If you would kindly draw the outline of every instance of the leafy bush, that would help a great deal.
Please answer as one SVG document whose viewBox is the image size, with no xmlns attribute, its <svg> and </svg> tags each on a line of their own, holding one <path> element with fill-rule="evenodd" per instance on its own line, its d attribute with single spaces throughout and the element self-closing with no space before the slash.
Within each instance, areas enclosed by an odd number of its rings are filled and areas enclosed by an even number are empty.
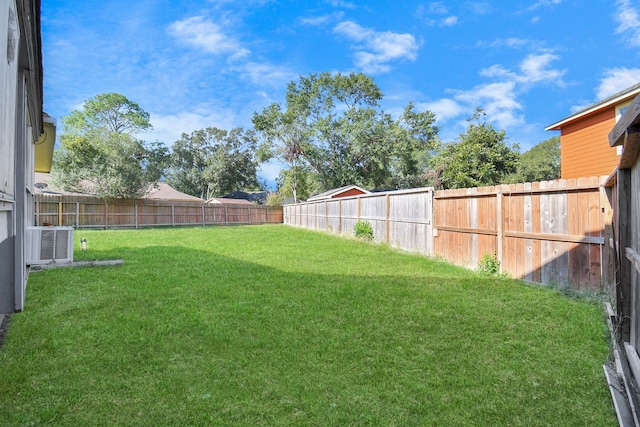
<svg viewBox="0 0 640 427">
<path fill-rule="evenodd" d="M 373 240 L 374 237 L 372 225 L 366 221 L 358 221 L 354 226 L 354 233 L 356 237 L 361 238 L 368 240 Z"/>
<path fill-rule="evenodd" d="M 498 259 L 496 254 L 489 254 L 485 253 L 481 259 L 478 264 L 478 271 L 481 275 L 490 276 L 498 276 L 500 273 L 500 262 Z"/>
<path fill-rule="evenodd" d="M 278 192 L 273 192 L 271 191 L 267 193 L 266 202 L 265 204 L 268 206 L 280 206 L 282 205 L 285 198 L 282 194 Z"/>
</svg>

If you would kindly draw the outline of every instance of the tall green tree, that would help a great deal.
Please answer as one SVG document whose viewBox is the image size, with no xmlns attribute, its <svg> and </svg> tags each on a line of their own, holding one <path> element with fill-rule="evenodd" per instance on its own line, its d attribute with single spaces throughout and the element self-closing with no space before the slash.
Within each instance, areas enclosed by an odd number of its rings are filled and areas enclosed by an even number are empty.
<svg viewBox="0 0 640 427">
<path fill-rule="evenodd" d="M 59 138 L 60 144 L 54 155 L 52 173 L 53 183 L 64 190 L 91 194 L 104 198 L 139 198 L 151 190 L 163 174 L 166 157 L 166 148 L 159 142 L 149 144 L 136 138 L 136 134 L 151 129 L 149 115 L 136 103 L 119 94 L 113 93 L 106 93 L 87 100 L 83 105 L 82 110 L 73 110 L 69 116 L 62 117 L 63 131 Z"/>
<path fill-rule="evenodd" d="M 560 137 L 554 136 L 536 145 L 520 156 L 520 163 L 516 172 L 509 178 L 509 182 L 513 183 L 522 182 L 533 182 L 551 180 L 556 179 L 560 177 Z"/>
<path fill-rule="evenodd" d="M 342 74 L 321 73 L 308 75 L 288 84 L 285 104 L 273 104 L 254 116 L 254 125 L 263 137 L 263 151 L 284 160 L 292 171 L 293 184 L 297 191 L 297 171 L 308 165 L 315 174 L 322 190 L 353 184 L 368 187 L 387 186 L 408 176 L 412 177 L 419 176 L 420 160 L 425 151 L 434 145 L 437 129 L 433 124 L 435 117 L 431 112 L 416 112 L 410 103 L 402 117 L 395 121 L 381 109 L 380 104 L 383 94 L 370 77 L 360 73 Z"/>
<path fill-rule="evenodd" d="M 300 175 L 308 171 L 307 164 L 304 157 L 304 149 L 308 146 L 311 135 L 311 129 L 307 124 L 294 106 L 283 112 L 281 104 L 273 103 L 264 109 L 260 114 L 254 113 L 252 120 L 255 128 L 260 134 L 263 140 L 258 151 L 258 160 L 263 162 L 273 158 L 286 163 L 288 167 L 288 186 L 295 203 L 298 199 L 298 187 Z"/>
<path fill-rule="evenodd" d="M 307 165 L 303 165 L 303 166 L 296 168 L 295 177 L 292 169 L 287 169 L 281 170 L 279 175 L 276 180 L 277 188 L 278 192 L 285 198 L 290 197 L 294 197 L 294 179 L 295 181 L 296 193 L 297 197 L 296 200 L 305 200 L 313 194 L 321 192 L 322 188 L 318 180 L 317 174 Z"/>
<path fill-rule="evenodd" d="M 434 113 L 428 110 L 420 112 L 415 110 L 414 104 L 410 102 L 405 109 L 402 115 L 395 121 L 393 130 L 394 146 L 392 161 L 392 179 L 391 186 L 398 188 L 413 188 L 427 185 L 427 177 L 425 172 L 429 169 L 429 164 L 435 149 L 438 145 L 438 128 L 434 125 L 436 118 Z"/>
<path fill-rule="evenodd" d="M 237 128 L 228 131 L 212 127 L 195 131 L 191 135 L 183 134 L 181 139 L 174 144 L 170 160 L 166 181 L 175 188 L 183 192 L 205 198 L 215 197 L 239 190 L 253 190 L 261 188 L 256 175 L 258 164 L 255 154 L 257 149 L 257 138 L 254 131 Z"/>
<path fill-rule="evenodd" d="M 517 144 L 508 145 L 506 135 L 503 130 L 498 131 L 489 123 L 484 120 L 485 114 L 483 110 L 477 109 L 474 115 L 468 119 L 468 127 L 459 137 L 457 141 L 446 145 L 434 160 L 435 169 L 439 171 L 439 186 L 443 188 L 467 188 L 481 186 L 494 185 L 505 182 L 508 176 L 516 172 L 519 162 L 519 150 Z"/>
</svg>

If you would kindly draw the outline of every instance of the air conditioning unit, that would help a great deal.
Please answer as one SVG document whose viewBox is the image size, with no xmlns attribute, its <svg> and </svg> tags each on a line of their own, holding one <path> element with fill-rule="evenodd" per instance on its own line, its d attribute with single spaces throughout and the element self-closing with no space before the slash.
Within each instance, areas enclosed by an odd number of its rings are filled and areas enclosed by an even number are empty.
<svg viewBox="0 0 640 427">
<path fill-rule="evenodd" d="M 60 262 L 72 262 L 74 249 L 73 242 L 73 228 L 60 226 L 58 227 L 49 227 L 31 226 L 26 229 L 25 237 L 26 261 L 28 265 L 37 264 L 46 264 Z"/>
</svg>

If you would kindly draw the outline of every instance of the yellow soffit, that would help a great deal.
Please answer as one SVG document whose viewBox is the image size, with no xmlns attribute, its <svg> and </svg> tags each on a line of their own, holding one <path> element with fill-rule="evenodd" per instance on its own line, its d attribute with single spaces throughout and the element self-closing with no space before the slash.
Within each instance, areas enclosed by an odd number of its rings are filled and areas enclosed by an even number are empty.
<svg viewBox="0 0 640 427">
<path fill-rule="evenodd" d="M 56 120 L 45 113 L 43 115 L 43 124 L 44 132 L 38 139 L 35 144 L 35 172 L 50 173 L 52 165 L 53 152 L 56 138 Z"/>
</svg>

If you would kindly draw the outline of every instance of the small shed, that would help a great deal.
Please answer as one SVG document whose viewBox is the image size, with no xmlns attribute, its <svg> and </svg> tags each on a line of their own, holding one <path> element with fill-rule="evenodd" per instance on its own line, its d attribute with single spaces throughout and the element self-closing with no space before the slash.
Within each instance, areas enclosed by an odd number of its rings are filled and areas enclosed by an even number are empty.
<svg viewBox="0 0 640 427">
<path fill-rule="evenodd" d="M 350 185 L 331 190 L 311 196 L 306 200 L 309 202 L 319 201 L 333 199 L 344 197 L 356 196 L 361 195 L 371 194 L 370 192 L 355 185 Z"/>
</svg>

